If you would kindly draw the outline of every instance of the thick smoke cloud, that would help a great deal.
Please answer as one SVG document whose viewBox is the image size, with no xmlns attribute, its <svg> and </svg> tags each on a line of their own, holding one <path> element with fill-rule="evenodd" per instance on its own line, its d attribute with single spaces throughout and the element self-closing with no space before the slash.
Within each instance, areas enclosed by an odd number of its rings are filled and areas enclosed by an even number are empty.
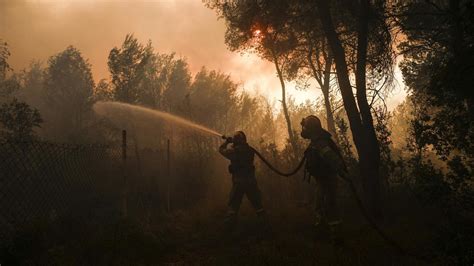
<svg viewBox="0 0 474 266">
<path fill-rule="evenodd" d="M 126 34 L 132 33 L 143 42 L 151 41 L 156 50 L 162 53 L 174 52 L 188 60 L 192 72 L 195 73 L 203 66 L 230 74 L 236 81 L 241 82 L 247 92 L 258 92 L 267 97 L 272 101 L 281 97 L 279 84 L 273 65 L 253 55 L 242 55 L 228 51 L 224 43 L 225 23 L 218 19 L 214 11 L 208 9 L 198 0 L 85 0 L 0 0 L 0 38 L 8 42 L 12 55 L 9 62 L 16 71 L 26 68 L 31 60 L 36 59 L 45 62 L 52 55 L 65 49 L 69 44 L 79 48 L 92 65 L 95 80 L 109 77 L 107 66 L 107 57 L 110 50 L 122 43 Z M 298 103 L 307 99 L 313 100 L 321 94 L 313 88 L 305 92 L 293 90 L 294 84 L 289 84 L 288 94 L 295 98 Z"/>
<path fill-rule="evenodd" d="M 16 71 L 27 66 L 32 59 L 46 61 L 48 57 L 62 50 L 69 45 L 73 45 L 80 49 L 93 66 L 95 80 L 108 77 L 107 56 L 111 48 L 120 45 L 127 33 L 132 33 L 143 42 L 151 41 L 158 52 L 176 52 L 178 56 L 187 57 L 192 72 L 196 72 L 203 66 L 212 69 L 217 69 L 230 74 L 238 81 L 242 81 L 252 91 L 256 85 L 268 87 L 278 92 L 277 82 L 272 65 L 253 56 L 244 56 L 228 51 L 224 43 L 225 26 L 223 20 L 217 20 L 216 14 L 207 8 L 199 1 L 108 1 L 41 0 L 37 1 L 8 1 L 0 3 L 1 7 L 0 15 L 1 19 L 0 37 L 9 43 L 12 54 L 10 62 Z"/>
</svg>

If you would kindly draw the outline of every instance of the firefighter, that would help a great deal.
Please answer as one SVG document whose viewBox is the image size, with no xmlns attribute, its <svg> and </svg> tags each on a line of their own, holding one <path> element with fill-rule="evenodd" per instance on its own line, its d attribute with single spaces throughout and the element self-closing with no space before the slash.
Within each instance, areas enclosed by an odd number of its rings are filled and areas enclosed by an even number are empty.
<svg viewBox="0 0 474 266">
<path fill-rule="evenodd" d="M 256 211 L 257 215 L 264 221 L 265 212 L 261 200 L 261 194 L 256 181 L 255 174 L 254 158 L 255 152 L 253 148 L 248 145 L 245 133 L 241 131 L 236 131 L 232 138 L 226 138 L 226 140 L 219 148 L 219 152 L 226 158 L 230 160 L 229 171 L 232 176 L 232 187 L 228 203 L 229 210 L 226 222 L 229 227 L 235 226 L 237 216 L 243 196 L 246 195 L 249 200 Z"/>
<path fill-rule="evenodd" d="M 302 129 L 301 134 L 302 137 L 311 141 L 305 152 L 306 162 L 305 171 L 316 180 L 316 212 L 315 227 L 317 232 L 322 232 L 326 233 L 329 228 L 331 236 L 334 240 L 338 239 L 337 233 L 340 223 L 341 225 L 336 198 L 338 184 L 337 176 L 345 171 L 345 165 L 340 152 L 337 146 L 331 138 L 331 134 L 322 128 L 319 118 L 313 115 L 304 118 L 301 122 Z"/>
</svg>

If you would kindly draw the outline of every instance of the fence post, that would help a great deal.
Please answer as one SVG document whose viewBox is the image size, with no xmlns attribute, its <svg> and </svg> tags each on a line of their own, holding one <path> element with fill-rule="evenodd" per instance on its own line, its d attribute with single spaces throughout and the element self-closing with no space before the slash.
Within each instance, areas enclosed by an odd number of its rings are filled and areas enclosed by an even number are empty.
<svg viewBox="0 0 474 266">
<path fill-rule="evenodd" d="M 170 139 L 167 139 L 167 177 L 167 209 L 169 213 L 170 211 L 170 191 L 171 187 L 170 182 L 171 184 L 171 179 L 170 158 Z"/>
<path fill-rule="evenodd" d="M 122 202 L 122 212 L 124 217 L 127 217 L 128 207 L 127 196 L 128 192 L 127 181 L 127 134 L 126 130 L 122 130 L 122 151 L 123 179 Z"/>
</svg>

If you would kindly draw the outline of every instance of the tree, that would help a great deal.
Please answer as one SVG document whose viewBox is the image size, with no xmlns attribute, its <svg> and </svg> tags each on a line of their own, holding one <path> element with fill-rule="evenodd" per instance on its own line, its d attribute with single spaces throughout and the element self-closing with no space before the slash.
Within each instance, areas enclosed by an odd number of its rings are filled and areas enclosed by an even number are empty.
<svg viewBox="0 0 474 266">
<path fill-rule="evenodd" d="M 163 54 L 155 53 L 150 41 L 145 45 L 142 44 L 132 35 L 128 33 L 120 49 L 116 47 L 111 50 L 109 57 L 108 64 L 111 75 L 111 83 L 114 93 L 114 98 L 119 101 L 144 105 L 153 108 L 157 108 L 173 112 L 177 112 L 184 100 L 186 92 L 189 88 L 191 81 L 191 77 L 187 63 L 184 59 L 176 59 L 174 53 L 168 54 Z"/>
<path fill-rule="evenodd" d="M 32 61 L 27 69 L 22 70 L 19 75 L 20 87 L 21 87 L 16 94 L 19 99 L 23 100 L 32 106 L 39 109 L 40 111 L 48 107 L 45 101 L 45 91 L 44 87 L 45 83 L 44 80 L 45 72 L 42 63 L 39 61 Z"/>
<path fill-rule="evenodd" d="M 110 85 L 105 79 L 101 79 L 97 84 L 94 90 L 94 94 L 93 99 L 94 97 L 94 102 L 99 101 L 110 101 L 114 100 L 114 94 L 113 90 Z"/>
<path fill-rule="evenodd" d="M 380 153 L 370 106 L 367 97 L 368 83 L 367 79 L 368 73 L 374 77 L 392 70 L 393 63 L 391 55 L 391 37 L 387 23 L 384 19 L 386 8 L 383 1 L 373 3 L 368 0 L 363 0 L 359 2 L 346 2 L 326 1 L 318 0 L 316 4 L 316 11 L 334 57 L 339 85 L 345 109 L 348 116 L 353 138 L 359 157 L 359 165 L 365 193 L 368 199 L 369 208 L 373 215 L 381 216 L 381 200 L 379 168 L 380 164 Z M 351 43 L 342 39 L 344 30 L 356 41 L 356 49 L 350 49 Z M 353 94 L 350 74 L 352 70 L 354 72 L 357 103 Z M 353 66 L 349 60 L 354 58 L 350 53 L 355 52 L 355 60 Z"/>
<path fill-rule="evenodd" d="M 420 107 L 423 112 L 417 112 L 421 116 L 428 116 L 429 122 L 427 145 L 434 145 L 438 155 L 446 160 L 454 153 L 461 152 L 465 162 L 469 163 L 474 166 L 472 159 L 474 155 L 474 121 L 472 85 L 474 81 L 473 74 L 474 48 L 472 44 L 474 40 L 474 20 L 471 15 L 474 10 L 474 5 L 469 1 L 452 0 L 448 1 L 408 1 L 403 5 L 399 5 L 396 13 L 398 25 L 406 35 L 406 40 L 399 45 L 404 57 L 401 68 L 406 84 L 413 95 L 413 99 Z"/>
<path fill-rule="evenodd" d="M 333 63 L 333 59 L 327 46 L 323 45 L 322 44 L 321 49 L 316 49 L 310 46 L 307 56 L 307 60 L 311 70 L 314 78 L 318 83 L 323 94 L 324 101 L 326 113 L 326 118 L 328 131 L 334 136 L 337 136 L 336 131 L 335 122 L 333 112 L 333 108 L 331 104 L 330 96 L 331 80 L 331 72 Z"/>
<path fill-rule="evenodd" d="M 1 39 L 0 40 L 0 81 L 4 81 L 6 78 L 7 71 L 11 70 L 7 60 L 11 54 L 8 48 L 8 44 Z"/>
<path fill-rule="evenodd" d="M 236 104 L 238 100 L 236 93 L 237 89 L 237 84 L 232 81 L 228 75 L 215 71 L 209 71 L 204 67 L 196 74 L 190 89 L 188 99 L 188 114 L 192 120 L 217 130 L 221 132 L 226 131 L 231 133 L 234 129 L 229 127 L 237 120 L 232 119 L 237 115 L 237 109 Z"/>
<path fill-rule="evenodd" d="M 187 62 L 183 59 L 177 59 L 172 62 L 169 73 L 168 81 L 164 89 L 163 96 L 163 101 L 166 106 L 166 108 L 175 113 L 182 113 L 184 107 L 186 95 L 189 91 L 191 84 L 191 76 Z"/>
<path fill-rule="evenodd" d="M 115 99 L 127 103 L 137 103 L 140 94 L 139 89 L 140 85 L 148 73 L 148 78 L 155 77 L 156 70 L 149 67 L 153 66 L 154 60 L 153 49 L 150 42 L 145 46 L 139 43 L 137 39 L 131 34 L 127 34 L 121 48 L 114 47 L 110 52 L 108 59 L 108 65 L 112 78 L 111 82 L 114 88 Z M 157 102 L 153 94 L 151 100 Z"/>
<path fill-rule="evenodd" d="M 257 1 L 207 1 L 209 7 L 217 10 L 226 19 L 227 29 L 225 37 L 226 44 L 233 51 L 255 51 L 260 57 L 273 63 L 280 83 L 282 94 L 281 102 L 286 124 L 289 140 L 294 152 L 298 152 L 296 136 L 292 126 L 287 104 L 285 77 L 284 72 L 291 60 L 291 52 L 297 44 L 295 36 L 282 20 L 284 11 L 288 4 L 284 1 L 277 1 L 278 3 L 274 5 L 265 5 L 262 7 Z M 269 12 L 265 8 L 271 9 Z"/>
<path fill-rule="evenodd" d="M 8 63 L 8 59 L 11 54 L 8 48 L 8 44 L 0 39 L 0 100 L 2 101 L 8 98 L 14 92 L 19 89 L 19 84 L 17 80 L 13 78 L 8 78 L 7 76 L 8 72 L 12 70 Z"/>
<path fill-rule="evenodd" d="M 371 105 L 368 100 L 367 91 L 374 90 L 373 99 L 379 90 L 378 86 L 384 87 L 385 81 L 390 80 L 393 63 L 392 42 L 390 28 L 385 16 L 387 12 L 384 1 L 328 1 L 324 0 L 314 1 L 215 1 L 207 2 L 210 7 L 220 10 L 227 23 L 226 41 L 231 48 L 256 49 L 264 58 L 275 59 L 283 58 L 286 63 L 296 61 L 293 52 L 303 40 L 310 38 L 312 44 L 325 41 L 330 49 L 331 57 L 334 61 L 340 90 L 359 158 L 360 169 L 365 193 L 370 204 L 369 208 L 374 215 L 381 216 L 379 168 L 380 160 L 379 149 L 371 111 Z M 307 25 L 316 28 L 313 35 L 298 34 Z M 277 60 L 273 60 L 277 68 L 277 72 L 283 74 Z M 352 80 L 355 80 L 356 96 L 354 98 Z M 305 21 L 304 27 L 294 22 L 299 20 Z M 382 76 L 387 76 L 384 82 L 380 82 Z M 284 83 L 281 77 L 282 88 L 284 92 Z"/>
<path fill-rule="evenodd" d="M 51 57 L 48 62 L 48 66 L 45 73 L 45 88 L 46 98 L 49 108 L 48 120 L 54 121 L 54 123 L 48 123 L 48 126 L 55 127 L 55 135 L 59 133 L 69 139 L 75 141 L 83 139 L 86 127 L 90 114 L 93 97 L 94 83 L 91 71 L 91 66 L 82 56 L 81 52 L 70 45 L 63 51 Z"/>
<path fill-rule="evenodd" d="M 40 127 L 40 125 L 43 121 L 38 110 L 37 109 L 33 109 L 23 102 L 19 102 L 15 97 L 11 102 L 7 103 L 3 103 L 0 107 L 0 122 L 3 126 L 0 131 L 3 138 L 9 141 L 30 141 L 35 138 L 34 129 L 36 127 Z"/>
<path fill-rule="evenodd" d="M 29 141 L 34 139 L 34 127 L 39 127 L 42 120 L 38 110 L 30 108 L 28 104 L 18 101 L 12 94 L 20 89 L 20 82 L 15 78 L 8 78 L 7 74 L 11 69 L 8 63 L 8 59 L 10 55 L 7 43 L 0 41 L 0 97 L 3 103 L 0 106 L 0 124 L 2 125 L 0 128 L 0 136 L 4 139 L 10 141 Z"/>
</svg>

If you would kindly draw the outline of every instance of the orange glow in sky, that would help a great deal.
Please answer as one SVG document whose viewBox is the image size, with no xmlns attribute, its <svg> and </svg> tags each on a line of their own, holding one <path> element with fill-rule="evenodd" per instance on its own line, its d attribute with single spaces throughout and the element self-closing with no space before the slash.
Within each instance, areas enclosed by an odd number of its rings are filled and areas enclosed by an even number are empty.
<svg viewBox="0 0 474 266">
<path fill-rule="evenodd" d="M 107 55 L 113 47 L 121 45 L 127 33 L 132 33 L 143 43 L 151 40 L 156 51 L 163 53 L 176 52 L 177 56 L 186 57 L 193 75 L 204 66 L 227 73 L 237 82 L 241 82 L 243 90 L 252 93 L 258 93 L 277 103 L 281 98 L 280 86 L 273 64 L 259 58 L 254 54 L 242 54 L 229 51 L 224 43 L 225 25 L 223 20 L 218 20 L 215 12 L 205 7 L 201 1 L 193 0 L 44 0 L 14 0 L 0 1 L 0 38 L 8 43 L 12 54 L 9 60 L 10 65 L 17 71 L 26 68 L 31 60 L 36 59 L 46 63 L 49 57 L 63 50 L 69 45 L 77 47 L 92 65 L 93 74 L 96 81 L 109 77 L 107 66 Z M 295 90 L 295 84 L 290 82 L 287 86 L 288 96 L 294 98 L 297 103 L 322 97 L 320 91 L 313 87 L 306 91 Z M 393 106 L 404 98 L 405 94 L 400 85 L 397 94 L 390 99 L 388 105 Z M 258 29 L 253 32 L 258 37 L 263 33 Z M 399 84 L 403 84 L 399 76 Z"/>
</svg>

